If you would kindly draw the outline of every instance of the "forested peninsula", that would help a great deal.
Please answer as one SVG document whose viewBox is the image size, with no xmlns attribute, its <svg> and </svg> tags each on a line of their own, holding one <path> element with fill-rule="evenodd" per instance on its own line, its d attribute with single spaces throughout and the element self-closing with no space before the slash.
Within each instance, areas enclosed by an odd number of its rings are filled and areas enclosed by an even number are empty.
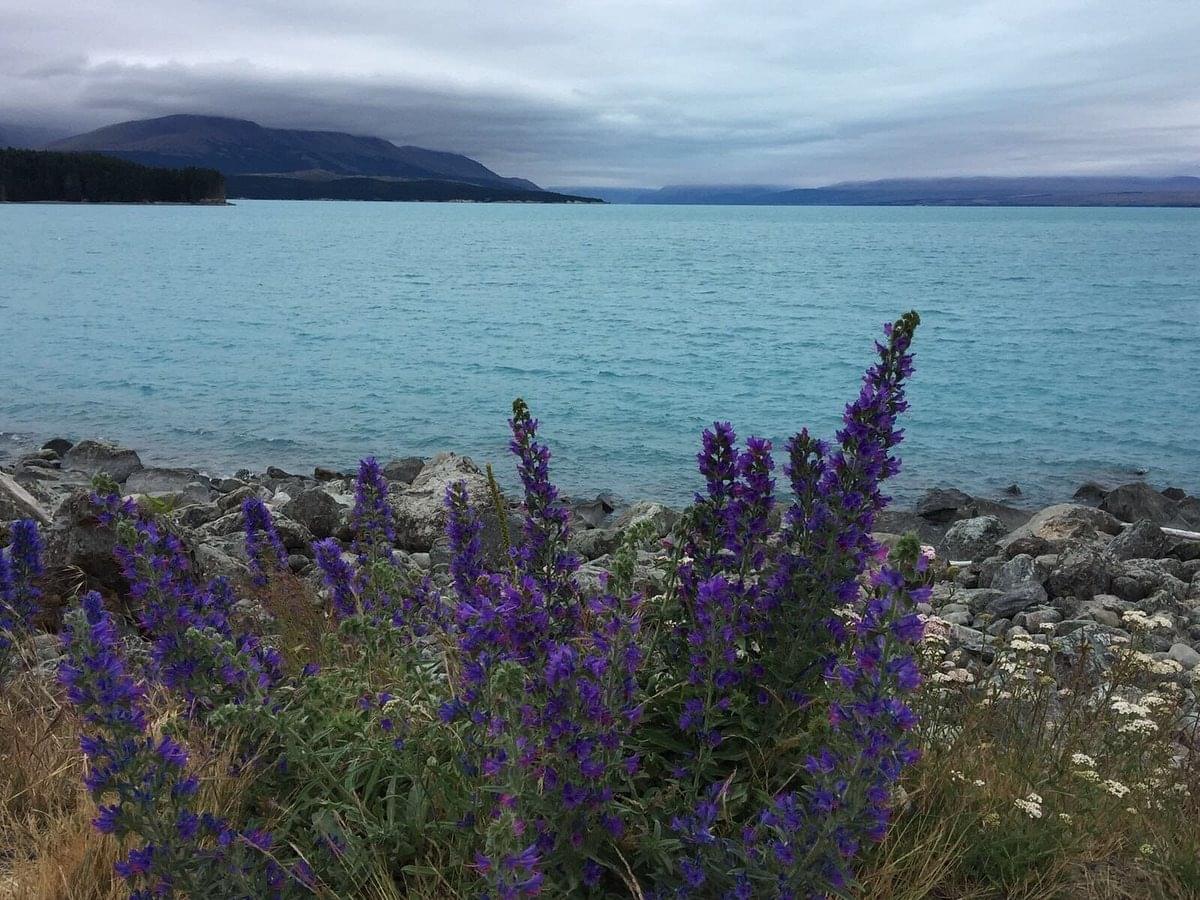
<svg viewBox="0 0 1200 900">
<path fill-rule="evenodd" d="M 175 203 L 200 204 L 222 204 L 226 201 L 225 177 L 216 170 L 192 167 L 180 169 L 154 168 L 97 153 L 77 153 L 14 149 L 0 149 L 0 202 Z"/>
</svg>

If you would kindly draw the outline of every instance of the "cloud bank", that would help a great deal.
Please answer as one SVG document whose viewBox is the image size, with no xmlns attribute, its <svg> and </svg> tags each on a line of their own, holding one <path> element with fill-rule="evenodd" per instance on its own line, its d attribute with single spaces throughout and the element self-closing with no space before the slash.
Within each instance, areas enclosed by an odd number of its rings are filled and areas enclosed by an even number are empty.
<svg viewBox="0 0 1200 900">
<path fill-rule="evenodd" d="M 641 185 L 742 182 L 805 186 L 847 179 L 958 174 L 1200 173 L 1200 5 L 1176 0 L 1130 4 L 1097 0 L 804 2 L 767 0 L 581 0 L 555 3 L 484 0 L 397 3 L 393 0 L 161 0 L 152 6 L 119 0 L 0 1 L 0 121 L 34 122 L 72 132 L 126 119 L 181 112 L 232 115 L 279 127 L 325 128 L 380 135 L 396 142 L 465 152 L 504 174 L 523 175 L 544 184 Z"/>
</svg>

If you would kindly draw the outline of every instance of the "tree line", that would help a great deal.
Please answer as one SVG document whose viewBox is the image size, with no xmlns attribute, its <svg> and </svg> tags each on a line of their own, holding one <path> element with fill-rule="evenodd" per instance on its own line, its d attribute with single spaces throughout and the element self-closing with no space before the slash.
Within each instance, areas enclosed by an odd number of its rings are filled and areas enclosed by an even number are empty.
<svg viewBox="0 0 1200 900">
<path fill-rule="evenodd" d="M 0 149 L 0 202 L 62 201 L 67 202 L 149 202 L 182 203 L 223 202 L 226 196 L 224 176 L 216 170 L 190 167 L 181 169 L 153 168 L 97 153 L 72 153 L 16 149 Z"/>
</svg>

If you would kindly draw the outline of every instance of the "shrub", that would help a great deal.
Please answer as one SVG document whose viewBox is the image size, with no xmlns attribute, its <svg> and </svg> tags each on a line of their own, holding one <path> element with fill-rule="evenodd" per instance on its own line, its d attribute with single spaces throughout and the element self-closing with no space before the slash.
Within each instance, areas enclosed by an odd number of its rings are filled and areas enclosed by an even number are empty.
<svg viewBox="0 0 1200 900">
<path fill-rule="evenodd" d="M 103 490 L 94 498 L 101 519 L 115 528 L 136 617 L 126 626 L 92 593 L 70 617 L 62 676 L 83 723 L 97 827 L 124 841 L 122 873 L 139 896 L 290 896 L 603 895 L 728 897 L 846 895 L 855 888 L 855 858 L 886 834 L 901 771 L 916 760 L 915 715 L 905 698 L 921 681 L 911 650 L 924 628 L 913 606 L 927 595 L 926 558 L 910 538 L 889 554 L 870 537 L 874 518 L 887 502 L 881 485 L 900 468 L 895 455 L 916 314 L 888 325 L 878 355 L 832 444 L 800 432 L 788 442 L 785 472 L 793 496 L 777 530 L 775 466 L 769 441 L 751 437 L 741 449 L 728 422 L 705 431 L 698 462 L 706 487 L 659 551 L 667 587 L 647 597 L 636 589 L 648 538 L 639 528 L 627 532 L 599 591 L 582 590 L 569 544 L 569 511 L 549 478 L 549 452 L 525 403 L 516 400 L 510 425 L 523 493 L 521 532 L 501 566 L 486 563 L 476 505 L 460 483 L 446 492 L 449 580 L 414 579 L 396 557 L 387 485 L 373 459 L 360 465 L 351 553 L 330 539 L 313 546 L 336 627 L 307 629 L 317 647 L 310 663 L 285 674 L 280 653 L 237 616 L 230 584 L 198 582 L 180 540 L 150 512 Z M 278 598 L 281 586 L 294 585 L 267 506 L 252 500 L 244 505 L 252 595 Z M 252 774 L 223 816 L 204 806 L 199 769 L 211 780 Z"/>
</svg>

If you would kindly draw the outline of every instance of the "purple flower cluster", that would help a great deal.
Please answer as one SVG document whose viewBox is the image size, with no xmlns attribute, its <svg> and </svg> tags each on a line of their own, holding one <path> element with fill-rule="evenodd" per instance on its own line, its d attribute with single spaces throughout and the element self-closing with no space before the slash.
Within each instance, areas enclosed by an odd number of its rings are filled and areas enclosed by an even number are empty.
<svg viewBox="0 0 1200 900">
<path fill-rule="evenodd" d="M 604 870 L 587 851 L 602 841 L 620 837 L 626 827 L 615 802 L 619 785 L 637 769 L 637 760 L 626 745 L 639 716 L 636 675 L 644 657 L 638 643 L 640 597 L 624 601 L 607 594 L 585 600 L 574 579 L 578 560 L 566 550 L 568 514 L 548 476 L 549 451 L 536 441 L 536 425 L 522 401 L 514 404 L 512 444 L 525 490 L 525 519 L 521 543 L 513 549 L 516 570 L 489 571 L 482 554 L 482 526 L 462 483 L 447 489 L 447 531 L 451 548 L 451 571 L 457 596 L 455 623 L 462 660 L 459 697 L 445 708 L 446 718 L 466 717 L 474 759 L 467 765 L 499 800 L 479 822 L 489 835 L 490 853 L 477 858 L 477 867 L 498 897 L 529 896 L 539 891 L 548 876 L 560 887 L 598 885 Z"/>
<path fill-rule="evenodd" d="M 244 526 L 246 555 L 249 560 L 252 582 L 261 587 L 266 585 L 272 573 L 286 571 L 288 556 L 274 524 L 270 511 L 259 497 L 248 497 L 243 500 L 241 508 Z"/>
<path fill-rule="evenodd" d="M 14 522 L 11 527 L 11 542 L 8 550 L 0 549 L 0 665 L 11 643 L 11 636 L 25 632 L 29 629 L 38 610 L 41 592 L 36 583 L 43 573 L 41 538 L 34 520 L 25 519 Z"/>
<path fill-rule="evenodd" d="M 819 895 L 844 891 L 852 878 L 852 862 L 865 841 L 882 841 L 890 819 L 892 795 L 903 768 L 920 756 L 907 737 L 917 718 L 902 698 L 920 685 L 920 675 L 910 649 L 921 638 L 922 624 L 913 607 L 928 598 L 929 588 L 912 586 L 926 564 L 915 542 L 909 542 L 894 553 L 899 568 L 887 564 L 871 573 L 869 597 L 850 618 L 848 644 L 828 669 L 830 743 L 808 757 L 803 766 L 810 780 L 805 791 L 780 793 L 744 837 L 748 858 L 774 874 L 781 893 L 799 896 L 813 892 Z"/>
<path fill-rule="evenodd" d="M 330 594 L 330 598 L 336 618 L 341 620 L 351 617 L 359 611 L 357 596 L 355 589 L 356 576 L 352 567 L 343 559 L 341 545 L 333 537 L 312 543 L 316 563 L 322 573 L 323 581 Z"/>
<path fill-rule="evenodd" d="M 550 449 L 537 441 L 538 421 L 532 417 L 525 402 L 518 398 L 513 405 L 513 416 L 509 421 L 511 432 L 510 449 L 518 459 L 518 471 L 524 490 L 523 540 L 513 551 L 520 570 L 532 577 L 547 597 L 554 598 L 556 614 L 572 615 L 578 610 L 570 598 L 578 592 L 573 577 L 580 564 L 578 557 L 566 549 L 569 535 L 569 511 L 559 498 L 557 488 L 549 479 Z"/>
<path fill-rule="evenodd" d="M 703 446 L 697 461 L 706 481 L 707 494 L 697 495 L 677 568 L 679 602 L 685 615 L 675 634 L 682 647 L 677 657 L 686 668 L 686 686 L 677 723 L 682 731 L 694 735 L 702 747 L 697 776 L 709 752 L 721 743 L 720 721 L 733 705 L 733 691 L 747 681 L 761 676 L 744 650 L 747 639 L 757 633 L 762 605 L 762 587 L 758 575 L 766 559 L 766 545 L 774 502 L 773 464 L 770 441 L 749 437 L 745 450 L 737 450 L 735 433 L 729 423 L 717 423 L 703 434 Z"/>
<path fill-rule="evenodd" d="M 626 829 L 672 830 L 682 847 L 669 872 L 631 872 L 662 890 L 653 896 L 822 896 L 849 891 L 860 848 L 885 834 L 897 778 L 917 756 L 909 736 L 916 719 L 903 698 L 921 681 L 910 648 L 922 633 L 913 605 L 924 598 L 922 559 L 908 539 L 889 555 L 870 536 L 886 500 L 881 484 L 895 473 L 915 313 L 891 325 L 831 445 L 801 431 L 788 442 L 787 476 L 795 496 L 779 529 L 771 443 L 751 436 L 740 449 L 732 425 L 720 421 L 704 432 L 698 464 L 706 484 L 666 545 L 675 559 L 672 576 L 647 604 L 634 588 L 657 577 L 641 568 L 643 531 L 629 528 L 598 591 L 580 589 L 577 557 L 569 550 L 569 511 L 549 477 L 550 454 L 525 403 L 516 400 L 509 426 L 523 492 L 523 527 L 507 561 L 488 560 L 479 506 L 458 482 L 444 496 L 454 606 L 448 611 L 428 578 L 414 586 L 394 555 L 395 524 L 386 481 L 376 460 L 363 460 L 356 483 L 352 556 L 332 537 L 312 546 L 343 635 L 362 641 L 360 658 L 277 690 L 279 654 L 234 629 L 234 591 L 223 579 L 202 584 L 182 543 L 170 530 L 118 496 L 95 497 L 98 519 L 118 530 L 118 557 L 141 628 L 152 642 L 150 674 L 182 697 L 203 728 L 250 721 L 259 760 L 278 750 L 269 778 L 306 767 L 304 737 L 279 721 L 310 722 L 342 698 L 370 715 L 371 746 L 383 746 L 397 779 L 426 777 L 404 768 L 428 757 L 424 736 L 462 753 L 458 798 L 440 796 L 460 825 L 452 837 L 492 898 L 609 893 L 626 874 Z M 275 858 L 298 845 L 294 836 L 237 829 L 195 809 L 196 784 L 183 746 L 148 729 L 142 687 L 121 658 L 115 623 L 93 593 L 69 625 L 62 679 L 87 726 L 88 785 L 100 806 L 95 826 L 120 837 L 141 836 L 119 869 L 137 891 L 153 894 L 268 896 L 317 879 L 305 862 L 286 869 Z M 357 806 L 349 822 L 332 810 L 301 839 L 338 872 L 352 873 L 357 840 L 386 833 L 350 784 Z M 36 606 L 37 534 L 23 527 L 0 559 L 0 612 L 14 621 Z M 254 582 L 262 584 L 288 561 L 265 504 L 252 498 L 242 505 Z M 395 719 L 399 683 L 442 701 L 440 722 Z"/>
<path fill-rule="evenodd" d="M 198 780 L 187 773 L 188 753 L 174 738 L 149 734 L 144 706 L 145 689 L 129 673 L 121 654 L 115 624 L 96 591 L 84 596 L 81 609 L 71 614 L 64 632 L 65 660 L 60 664 L 59 678 L 88 728 L 80 745 L 90 764 L 85 783 L 99 807 L 93 825 L 100 831 L 122 839 L 135 834 L 144 842 L 116 864 L 117 873 L 130 883 L 132 898 L 231 895 L 226 888 L 237 885 L 236 895 L 278 897 L 291 879 L 275 860 L 261 855 L 271 847 L 271 836 L 257 829 L 239 833 L 219 818 L 195 810 Z"/>
<path fill-rule="evenodd" d="M 129 585 L 129 596 L 139 605 L 139 624 L 152 638 L 151 660 L 158 678 L 187 701 L 190 713 L 198 713 L 223 702 L 242 702 L 265 693 L 282 675 L 280 654 L 274 649 L 263 645 L 257 635 L 235 632 L 230 618 L 236 598 L 227 580 L 218 578 L 204 586 L 193 577 L 191 562 L 180 538 L 131 503 L 109 496 L 93 498 L 99 520 L 116 528 L 119 539 L 113 552 Z"/>
<path fill-rule="evenodd" d="M 351 524 L 355 534 L 353 548 L 361 564 L 365 565 L 381 560 L 392 561 L 395 541 L 394 513 L 388 499 L 388 486 L 378 462 L 374 457 L 361 460 L 356 482 L 355 503 L 351 516 Z"/>
<path fill-rule="evenodd" d="M 846 638 L 832 611 L 837 605 L 856 602 L 860 594 L 859 579 L 878 548 L 871 536 L 875 516 L 889 500 L 880 491 L 882 481 L 898 472 L 900 463 L 890 452 L 904 435 L 896 426 L 896 416 L 907 408 L 903 383 L 912 372 L 912 358 L 908 351 L 919 317 L 909 312 L 893 325 L 885 326 L 888 344 L 876 344 L 880 361 L 866 372 L 858 400 L 846 407 L 836 449 L 802 431 L 790 440 L 788 473 L 796 499 L 785 515 L 781 552 L 771 575 L 763 603 L 766 616 L 760 638 L 768 649 L 762 664 L 794 686 L 790 700 L 803 704 L 808 700 L 829 661 L 833 646 Z"/>
</svg>

